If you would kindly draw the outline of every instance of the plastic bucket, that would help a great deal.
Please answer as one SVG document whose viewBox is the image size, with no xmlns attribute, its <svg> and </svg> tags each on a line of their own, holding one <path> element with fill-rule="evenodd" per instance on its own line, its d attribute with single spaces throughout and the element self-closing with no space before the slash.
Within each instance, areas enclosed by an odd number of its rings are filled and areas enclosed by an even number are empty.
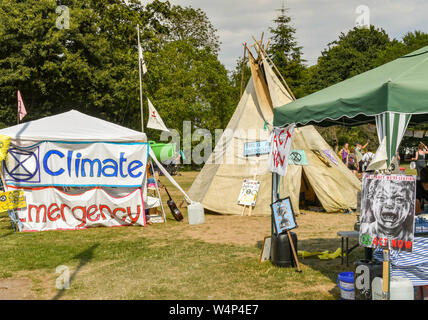
<svg viewBox="0 0 428 320">
<path fill-rule="evenodd" d="M 340 273 L 337 280 L 337 284 L 341 291 L 341 299 L 344 300 L 355 300 L 354 279 L 354 272 L 344 272 Z"/>
</svg>

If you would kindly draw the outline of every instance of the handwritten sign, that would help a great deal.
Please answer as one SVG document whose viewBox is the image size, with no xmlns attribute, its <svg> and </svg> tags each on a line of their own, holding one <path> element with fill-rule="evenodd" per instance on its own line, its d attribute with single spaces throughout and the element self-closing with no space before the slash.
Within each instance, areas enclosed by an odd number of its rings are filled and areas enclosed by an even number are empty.
<svg viewBox="0 0 428 320">
<path fill-rule="evenodd" d="M 238 204 L 240 205 L 251 206 L 255 206 L 258 192 L 260 187 L 260 181 L 245 179 L 244 179 L 238 200 Z"/>
<path fill-rule="evenodd" d="M 4 212 L 8 210 L 16 209 L 20 208 L 24 208 L 27 206 L 26 203 L 24 192 L 23 190 L 18 190 L 14 191 L 4 192 L 0 193 L 0 212 Z"/>
<path fill-rule="evenodd" d="M 284 128 L 274 128 L 271 133 L 271 151 L 269 157 L 270 172 L 276 173 L 282 176 L 286 176 L 287 165 L 288 165 L 291 146 L 292 138 L 295 126 L 296 125 L 292 124 Z"/>
</svg>

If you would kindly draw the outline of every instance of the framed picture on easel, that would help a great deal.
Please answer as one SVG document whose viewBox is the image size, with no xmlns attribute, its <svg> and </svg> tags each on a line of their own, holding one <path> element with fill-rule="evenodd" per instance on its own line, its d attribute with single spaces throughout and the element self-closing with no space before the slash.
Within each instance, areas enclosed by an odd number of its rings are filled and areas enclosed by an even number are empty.
<svg viewBox="0 0 428 320">
<path fill-rule="evenodd" d="M 294 229 L 298 227 L 296 221 L 295 216 L 290 197 L 285 197 L 287 198 L 277 200 L 277 201 L 271 204 L 271 208 L 273 215 L 275 228 L 277 233 L 278 234 Z"/>
</svg>

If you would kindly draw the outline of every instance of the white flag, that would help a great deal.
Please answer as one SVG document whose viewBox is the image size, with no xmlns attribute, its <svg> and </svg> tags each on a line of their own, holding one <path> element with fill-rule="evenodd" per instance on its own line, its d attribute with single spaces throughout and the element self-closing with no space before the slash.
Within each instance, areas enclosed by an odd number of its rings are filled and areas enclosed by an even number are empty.
<svg viewBox="0 0 428 320">
<path fill-rule="evenodd" d="M 149 99 L 146 100 L 148 100 L 149 112 L 149 117 L 147 125 L 148 128 L 150 128 L 158 130 L 165 131 L 169 132 L 168 128 L 165 125 L 159 114 Z"/>
<path fill-rule="evenodd" d="M 290 151 L 295 124 L 292 124 L 284 128 L 280 128 L 274 127 L 271 133 L 271 151 L 269 155 L 269 159 L 270 171 L 278 174 L 285 177 L 287 168 Z"/>
<path fill-rule="evenodd" d="M 143 55 L 143 51 L 142 50 L 141 45 L 138 45 L 139 57 L 140 60 L 142 65 L 142 71 L 144 75 L 147 71 L 147 69 Z"/>
</svg>

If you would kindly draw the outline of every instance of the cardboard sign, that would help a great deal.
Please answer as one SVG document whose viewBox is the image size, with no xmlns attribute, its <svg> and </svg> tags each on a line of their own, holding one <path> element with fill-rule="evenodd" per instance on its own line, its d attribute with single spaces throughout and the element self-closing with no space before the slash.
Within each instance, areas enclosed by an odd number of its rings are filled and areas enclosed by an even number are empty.
<svg viewBox="0 0 428 320">
<path fill-rule="evenodd" d="M 257 196 L 260 186 L 260 181 L 245 179 L 242 185 L 238 199 L 238 203 L 239 205 L 250 206 L 255 206 L 257 198 Z"/>
<path fill-rule="evenodd" d="M 288 163 L 292 165 L 308 165 L 308 160 L 307 162 L 306 154 L 304 150 L 291 150 L 290 153 L 289 157 L 289 161 Z"/>
<path fill-rule="evenodd" d="M 297 225 L 294 212 L 292 206 L 291 201 L 289 197 L 279 200 L 271 204 L 271 209 L 273 213 L 276 231 L 277 231 L 277 234 L 297 228 Z"/>
<path fill-rule="evenodd" d="M 361 201 L 361 213 L 360 217 L 361 221 L 359 240 L 361 246 L 372 248 L 378 248 L 411 252 L 413 248 L 415 213 L 416 185 L 416 177 L 403 175 L 365 174 L 363 178 Z"/>
<path fill-rule="evenodd" d="M 34 187 L 51 186 L 80 186 L 91 187 L 95 186 L 132 187 L 140 187 L 145 178 L 149 147 L 147 143 L 83 143 L 43 142 L 27 147 L 21 147 L 11 146 L 5 160 L 3 162 L 3 172 L 7 186 L 30 186 Z"/>
<path fill-rule="evenodd" d="M 283 128 L 273 128 L 271 135 L 271 151 L 269 155 L 269 159 L 270 171 L 278 174 L 282 176 L 286 175 L 287 166 L 291 148 L 292 138 L 295 126 L 296 125 L 292 124 L 287 127 Z"/>
<path fill-rule="evenodd" d="M 29 189 L 24 191 L 27 202 L 27 208 L 17 210 L 18 218 L 22 223 L 24 231 L 65 230 L 69 230 L 84 229 L 90 227 L 105 226 L 112 227 L 114 226 L 145 225 L 145 215 L 142 189 L 140 188 L 122 197 L 113 197 L 101 188 L 94 188 L 80 194 L 69 194 L 54 187 L 48 187 L 46 188 Z"/>
<path fill-rule="evenodd" d="M 8 210 L 11 210 L 20 208 L 24 208 L 27 206 L 25 197 L 24 192 L 23 190 L 13 190 L 15 191 L 4 192 L 0 193 L 0 212 L 4 212 Z"/>
</svg>

